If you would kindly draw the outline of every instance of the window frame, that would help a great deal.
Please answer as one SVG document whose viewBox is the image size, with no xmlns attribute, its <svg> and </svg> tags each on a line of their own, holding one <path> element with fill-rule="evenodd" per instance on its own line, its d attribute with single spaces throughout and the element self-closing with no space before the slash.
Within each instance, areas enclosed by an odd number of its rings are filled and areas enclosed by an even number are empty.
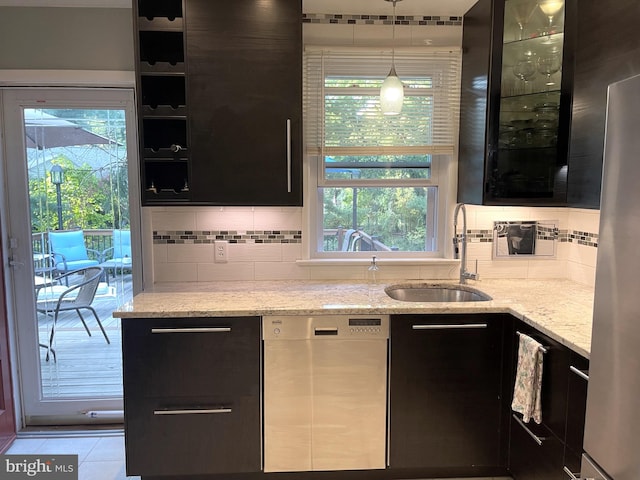
<svg viewBox="0 0 640 480">
<path fill-rule="evenodd" d="M 324 133 L 324 119 L 326 91 L 324 77 L 321 88 L 314 91 L 319 103 L 322 98 L 322 107 L 315 109 L 321 117 L 322 129 L 320 146 L 315 146 L 308 141 L 309 137 L 305 135 L 306 152 L 309 168 L 309 220 L 310 231 L 309 242 L 309 255 L 311 259 L 351 259 L 366 258 L 370 260 L 372 253 L 381 258 L 410 259 L 444 258 L 446 249 L 445 238 L 447 213 L 446 206 L 454 186 L 452 181 L 457 150 L 457 114 L 451 127 L 455 134 L 455 143 L 450 146 L 429 145 L 419 146 L 351 147 L 325 146 Z M 438 193 L 433 195 L 432 190 L 427 190 L 430 201 L 427 201 L 427 219 L 431 215 L 435 215 L 434 234 L 424 240 L 436 243 L 433 251 L 329 251 L 320 250 L 324 243 L 324 205 L 322 192 L 324 188 L 361 188 L 373 187 L 388 188 L 436 187 Z M 415 179 L 330 179 L 325 177 L 326 156 L 354 155 L 358 154 L 403 155 L 425 154 L 431 157 L 429 178 Z M 360 87 L 357 91 L 358 95 L 379 95 L 379 90 L 375 88 Z M 356 95 L 350 88 L 332 87 L 331 94 Z M 424 96 L 426 92 L 421 89 L 407 89 L 405 95 Z M 459 73 L 458 69 L 455 88 L 459 89 Z M 308 119 L 309 112 L 305 109 L 305 125 Z M 351 54 L 359 49 L 353 48 Z"/>
</svg>

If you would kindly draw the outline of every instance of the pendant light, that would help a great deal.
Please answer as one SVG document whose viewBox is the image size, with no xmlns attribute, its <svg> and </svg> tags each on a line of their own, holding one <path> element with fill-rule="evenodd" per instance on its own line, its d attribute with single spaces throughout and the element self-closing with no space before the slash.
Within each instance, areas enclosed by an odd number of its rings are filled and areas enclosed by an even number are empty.
<svg viewBox="0 0 640 480">
<path fill-rule="evenodd" d="M 380 104 L 381 110 L 384 115 L 397 115 L 401 113 L 404 96 L 404 87 L 395 70 L 395 29 L 396 17 L 395 10 L 397 2 L 403 0 L 384 0 L 393 3 L 393 20 L 392 24 L 393 28 L 392 53 L 392 65 L 389 73 L 382 85 L 380 92 Z"/>
</svg>

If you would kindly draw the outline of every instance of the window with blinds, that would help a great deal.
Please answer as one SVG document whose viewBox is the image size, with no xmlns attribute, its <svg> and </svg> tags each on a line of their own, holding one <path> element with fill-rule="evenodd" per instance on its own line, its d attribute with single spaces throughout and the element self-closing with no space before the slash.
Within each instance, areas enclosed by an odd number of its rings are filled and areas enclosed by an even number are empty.
<svg viewBox="0 0 640 480">
<path fill-rule="evenodd" d="M 443 182 L 441 166 L 452 158 L 457 141 L 460 89 L 460 52 L 422 49 L 395 52 L 395 66 L 405 90 L 403 109 L 399 115 L 389 116 L 381 114 L 379 100 L 380 88 L 391 66 L 391 52 L 382 53 L 369 50 L 328 50 L 308 48 L 305 52 L 304 99 L 305 139 L 307 156 L 317 161 L 317 209 L 317 253 L 334 252 L 340 255 L 373 250 L 383 252 L 438 252 L 438 200 L 443 191 L 438 185 Z"/>
</svg>

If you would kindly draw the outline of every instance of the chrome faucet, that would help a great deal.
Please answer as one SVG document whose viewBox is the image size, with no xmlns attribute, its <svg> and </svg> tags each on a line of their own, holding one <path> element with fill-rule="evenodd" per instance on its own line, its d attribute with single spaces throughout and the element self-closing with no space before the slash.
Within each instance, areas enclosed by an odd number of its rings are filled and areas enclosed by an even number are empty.
<svg viewBox="0 0 640 480">
<path fill-rule="evenodd" d="M 454 259 L 461 258 L 460 271 L 460 284 L 465 284 L 467 279 L 479 280 L 479 275 L 477 272 L 477 259 L 476 262 L 476 268 L 474 273 L 467 271 L 467 232 L 466 209 L 464 202 L 456 205 L 454 212 L 454 235 L 453 239 L 454 251 Z M 461 235 L 459 240 L 457 233 L 458 217 L 461 210 L 462 212 L 463 222 Z"/>
</svg>

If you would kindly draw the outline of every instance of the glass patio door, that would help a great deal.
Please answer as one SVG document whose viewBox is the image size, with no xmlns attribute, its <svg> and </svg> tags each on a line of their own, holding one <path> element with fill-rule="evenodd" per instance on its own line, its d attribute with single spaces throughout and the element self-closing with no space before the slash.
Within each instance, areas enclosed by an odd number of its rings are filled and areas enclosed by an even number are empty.
<svg viewBox="0 0 640 480">
<path fill-rule="evenodd" d="M 2 92 L 4 119 L 6 210 L 10 262 L 9 293 L 12 297 L 11 313 L 17 328 L 23 415 L 27 424 L 85 423 L 105 421 L 118 422 L 122 405 L 120 322 L 110 314 L 139 289 L 141 276 L 139 243 L 140 229 L 137 162 L 135 140 L 133 91 L 125 89 L 12 89 Z M 80 308 L 66 310 L 64 306 Z"/>
</svg>

